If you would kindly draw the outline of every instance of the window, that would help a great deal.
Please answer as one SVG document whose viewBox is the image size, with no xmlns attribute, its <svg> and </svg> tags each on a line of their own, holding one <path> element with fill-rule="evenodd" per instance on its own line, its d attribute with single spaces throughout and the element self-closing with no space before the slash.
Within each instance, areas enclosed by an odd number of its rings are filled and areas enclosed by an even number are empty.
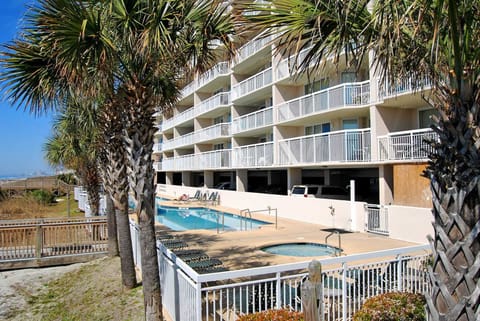
<svg viewBox="0 0 480 321">
<path fill-rule="evenodd" d="M 330 123 L 322 123 L 324 124 L 319 124 L 305 127 L 305 135 L 310 135 L 322 133 L 330 132 Z"/>
<path fill-rule="evenodd" d="M 214 150 L 223 150 L 224 148 L 224 144 L 222 143 L 218 144 L 214 144 L 213 146 Z"/>
<path fill-rule="evenodd" d="M 347 83 L 356 82 L 356 73 L 354 72 L 342 72 L 341 77 L 341 83 Z"/>
<path fill-rule="evenodd" d="M 217 124 L 223 123 L 223 115 L 215 118 L 214 117 L 214 122 L 215 126 Z"/>
<path fill-rule="evenodd" d="M 305 94 L 309 94 L 312 93 L 325 89 L 329 87 L 329 79 L 327 78 L 322 78 L 322 79 L 315 81 L 305 85 L 304 90 L 305 90 Z"/>
<path fill-rule="evenodd" d="M 345 129 L 358 129 L 358 123 L 357 119 L 346 119 L 342 121 L 342 128 Z"/>
<path fill-rule="evenodd" d="M 431 116 L 436 115 L 438 115 L 438 113 L 435 109 L 431 108 L 429 109 L 419 110 L 419 128 L 430 128 L 430 126 L 434 123 L 432 119 L 431 120 Z"/>
</svg>

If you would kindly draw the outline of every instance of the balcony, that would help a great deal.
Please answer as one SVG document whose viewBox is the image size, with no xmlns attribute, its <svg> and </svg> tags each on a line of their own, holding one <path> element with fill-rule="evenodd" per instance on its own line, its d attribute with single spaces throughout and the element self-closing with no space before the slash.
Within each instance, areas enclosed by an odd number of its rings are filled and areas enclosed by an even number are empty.
<svg viewBox="0 0 480 321">
<path fill-rule="evenodd" d="M 157 143 L 155 144 L 154 144 L 153 148 L 153 152 L 156 153 L 162 152 L 162 143 Z"/>
<path fill-rule="evenodd" d="M 254 168 L 270 166 L 273 165 L 274 158 L 273 155 L 273 142 L 264 143 L 237 147 L 233 149 L 232 159 L 233 167 L 236 168 L 249 168 L 254 167 Z"/>
<path fill-rule="evenodd" d="M 363 162 L 370 161 L 371 157 L 371 136 L 370 129 L 360 129 L 358 130 L 345 130 L 306 136 L 283 140 L 279 141 L 279 165 L 317 164 L 333 162 Z"/>
<path fill-rule="evenodd" d="M 208 98 L 196 106 L 188 109 L 183 112 L 176 115 L 169 119 L 163 121 L 162 127 L 163 131 L 164 131 L 182 123 L 192 119 L 220 107 L 229 105 L 231 101 L 229 92 L 223 92 Z"/>
<path fill-rule="evenodd" d="M 186 171 L 193 170 L 216 169 L 231 168 L 231 149 L 227 149 L 225 150 L 220 150 L 188 155 L 177 157 L 164 159 L 162 163 L 162 171 Z"/>
<path fill-rule="evenodd" d="M 391 133 L 385 136 L 378 136 L 379 160 L 384 161 L 395 161 L 404 160 L 408 161 L 413 160 L 427 160 L 429 154 L 434 151 L 431 146 L 426 141 L 437 140 L 438 136 L 432 129 L 420 129 L 418 130 L 404 131 Z"/>
<path fill-rule="evenodd" d="M 228 62 L 220 62 L 203 74 L 197 79 L 197 88 L 199 88 L 214 80 L 216 78 L 220 76 L 227 75 L 230 73 L 230 69 L 229 64 Z"/>
<path fill-rule="evenodd" d="M 264 48 L 269 44 L 272 39 L 272 36 L 265 37 L 261 35 L 260 35 L 255 39 L 250 41 L 240 48 L 237 55 L 237 64 L 238 64 L 250 57 Z"/>
<path fill-rule="evenodd" d="M 195 83 L 195 81 L 193 81 L 187 85 L 181 90 L 180 95 L 180 99 L 182 99 L 189 96 L 190 95 L 194 92 L 196 88 Z"/>
<path fill-rule="evenodd" d="M 194 112 L 194 108 L 192 107 L 176 115 L 169 119 L 164 120 L 162 125 L 163 131 L 165 131 L 179 124 L 191 119 L 195 116 Z"/>
<path fill-rule="evenodd" d="M 232 91 L 232 101 L 246 95 L 252 92 L 259 90 L 272 83 L 272 67 L 266 69 L 261 72 L 254 75 L 248 78 L 233 86 Z"/>
<path fill-rule="evenodd" d="M 370 81 L 367 81 L 355 83 L 346 83 L 331 87 L 327 89 L 292 100 L 278 106 L 277 113 L 277 118 L 278 122 L 283 122 L 312 115 L 318 113 L 341 108 L 363 106 L 370 104 Z"/>
<path fill-rule="evenodd" d="M 162 162 L 154 162 L 153 165 L 154 170 L 157 171 L 161 171 L 162 169 Z"/>
<path fill-rule="evenodd" d="M 431 89 L 431 81 L 428 79 L 423 80 L 421 84 L 414 86 L 411 79 L 404 79 L 399 81 L 396 85 L 391 85 L 387 83 L 378 82 L 378 88 L 379 88 L 378 92 L 379 100 L 383 100 L 387 98 L 390 98 L 405 94 L 410 94 L 416 91 L 422 90 L 420 88 L 426 89 Z M 417 89 L 416 87 L 421 87 Z"/>
<path fill-rule="evenodd" d="M 234 119 L 232 122 L 232 134 L 234 134 L 263 127 L 268 126 L 273 124 L 273 108 L 269 107 L 252 113 L 250 113 Z"/>
<path fill-rule="evenodd" d="M 197 117 L 210 111 L 214 110 L 219 107 L 225 106 L 229 106 L 231 102 L 230 96 L 231 98 L 230 92 L 222 92 L 210 97 L 194 107 L 194 112 L 192 116 Z"/>
<path fill-rule="evenodd" d="M 189 133 L 163 143 L 163 150 L 169 150 L 198 143 L 210 140 L 226 137 L 230 137 L 230 133 L 231 123 L 221 123 L 202 129 Z"/>
</svg>

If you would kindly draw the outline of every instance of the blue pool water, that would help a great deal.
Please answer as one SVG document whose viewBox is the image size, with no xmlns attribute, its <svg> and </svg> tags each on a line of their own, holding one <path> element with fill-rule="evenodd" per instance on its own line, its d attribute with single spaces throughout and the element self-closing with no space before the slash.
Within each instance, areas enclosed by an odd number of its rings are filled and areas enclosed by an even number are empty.
<svg viewBox="0 0 480 321">
<path fill-rule="evenodd" d="M 240 225 L 241 223 L 245 229 L 245 223 L 249 229 L 255 229 L 261 226 L 269 223 L 262 221 L 248 218 L 246 223 L 240 216 L 204 208 L 182 208 L 159 206 L 157 209 L 156 221 L 176 231 L 180 231 L 200 229 L 217 229 L 217 223 L 220 229 L 222 229 L 222 217 L 224 220 L 224 230 L 240 230 Z"/>
<path fill-rule="evenodd" d="M 280 244 L 271 246 L 264 247 L 260 250 L 272 254 L 280 255 L 301 257 L 320 256 L 330 256 L 335 254 L 341 252 L 341 249 L 331 246 L 325 244 L 311 243 L 288 243 L 284 244 Z"/>
</svg>

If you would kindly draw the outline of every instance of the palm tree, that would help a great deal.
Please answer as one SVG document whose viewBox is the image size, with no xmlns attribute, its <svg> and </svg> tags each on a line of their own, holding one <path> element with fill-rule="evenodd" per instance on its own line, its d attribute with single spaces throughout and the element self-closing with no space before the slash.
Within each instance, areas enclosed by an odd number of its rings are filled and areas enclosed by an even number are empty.
<svg viewBox="0 0 480 321">
<path fill-rule="evenodd" d="M 391 84 L 407 77 L 411 79 L 412 85 L 418 89 L 429 79 L 433 88 L 431 96 L 426 98 L 429 103 L 438 110 L 439 116 L 432 128 L 439 136 L 439 140 L 430 142 L 434 148 L 424 175 L 430 179 L 433 197 L 434 237 L 430 239 L 433 252 L 433 263 L 429 273 L 432 289 L 427 296 L 428 312 L 431 320 L 480 320 L 480 285 L 479 281 L 480 253 L 480 209 L 479 117 L 480 94 L 480 50 L 478 45 L 480 38 L 480 5 L 479 1 L 427 0 L 388 0 L 371 2 L 367 0 L 271 0 L 258 4 L 248 1 L 240 5 L 240 12 L 251 14 L 237 16 L 244 22 L 247 17 L 249 28 L 262 29 L 276 36 L 275 42 L 279 51 L 284 53 L 297 54 L 301 50 L 306 50 L 306 58 L 295 65 L 300 71 L 316 70 L 323 67 L 329 55 L 334 55 L 334 60 L 344 54 L 351 66 L 357 66 L 365 55 L 371 53 L 375 69 L 382 79 Z"/>
<path fill-rule="evenodd" d="M 93 1 L 40 0 L 38 7 L 32 7 L 21 39 L 8 46 L 4 61 L 5 70 L 2 77 L 6 84 L 11 99 L 36 111 L 42 110 L 53 101 L 57 101 L 64 91 L 71 88 L 84 95 L 94 96 L 100 93 L 107 97 L 115 97 L 115 105 L 124 115 L 123 121 L 126 126 L 123 131 L 128 153 L 130 181 L 130 187 L 136 199 L 140 234 L 143 284 L 146 316 L 148 320 L 162 319 L 160 287 L 154 227 L 154 198 L 152 150 L 154 129 L 153 116 L 157 109 L 167 110 L 178 95 L 177 84 L 178 76 L 188 74 L 188 63 L 193 62 L 194 70 L 203 70 L 215 61 L 214 39 L 227 46 L 227 52 L 231 53 L 231 39 L 229 35 L 233 29 L 229 16 L 224 14 L 227 8 L 220 1 L 194 0 L 167 0 L 153 1 L 129 0 Z"/>
<path fill-rule="evenodd" d="M 55 120 L 53 127 L 54 133 L 48 140 L 44 147 L 46 159 L 52 166 L 62 166 L 73 170 L 77 173 L 82 184 L 86 189 L 90 208 L 93 215 L 99 215 L 99 203 L 100 199 L 99 194 L 100 178 L 97 165 L 96 134 L 95 126 L 96 122 L 95 109 L 72 98 L 70 98 L 60 114 Z"/>
</svg>

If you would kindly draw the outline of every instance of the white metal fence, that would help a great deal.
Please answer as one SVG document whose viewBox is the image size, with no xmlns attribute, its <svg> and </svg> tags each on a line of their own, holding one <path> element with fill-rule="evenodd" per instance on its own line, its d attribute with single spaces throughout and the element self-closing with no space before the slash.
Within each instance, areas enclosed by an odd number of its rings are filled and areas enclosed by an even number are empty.
<svg viewBox="0 0 480 321">
<path fill-rule="evenodd" d="M 260 89 L 272 83 L 272 67 L 264 70 L 244 80 L 237 84 L 232 87 L 232 99 L 237 99 L 247 94 Z"/>
<path fill-rule="evenodd" d="M 220 62 L 214 66 L 199 77 L 197 81 L 197 88 L 199 88 L 214 80 L 216 78 L 223 75 L 228 75 L 230 72 L 230 66 L 228 62 Z"/>
<path fill-rule="evenodd" d="M 302 312 L 301 285 L 307 275 L 309 261 L 248 269 L 203 274 L 199 274 L 159 242 L 157 243 L 163 304 L 171 319 L 177 321 L 234 321 L 241 315 L 271 309 L 285 308 Z M 417 293 L 426 293 L 429 288 L 426 273 L 430 255 L 430 245 L 416 246 L 330 258 L 318 258 L 323 267 L 322 281 L 323 285 L 323 308 L 325 320 L 349 321 L 362 304 L 367 298 L 383 293 L 395 291 L 405 291 Z M 139 261 L 138 250 L 138 230 L 132 220 L 132 240 L 134 248 L 134 255 L 137 265 Z"/>
<path fill-rule="evenodd" d="M 378 139 L 379 156 L 380 160 L 402 160 L 423 159 L 427 159 L 429 154 L 433 152 L 433 148 L 429 145 L 428 141 L 433 141 L 437 139 L 438 135 L 430 129 L 421 129 L 419 130 L 415 130 L 398 132 L 394 132 L 384 136 L 379 136 Z"/>
<path fill-rule="evenodd" d="M 334 109 L 341 108 L 348 106 L 364 106 L 369 104 L 370 100 L 370 81 L 363 81 L 365 82 L 353 83 L 346 83 L 331 87 L 321 91 L 288 101 L 278 106 L 277 113 L 278 122 L 288 121 L 313 114 Z"/>
<path fill-rule="evenodd" d="M 371 140 L 370 129 L 363 129 L 359 130 L 346 130 L 306 136 L 279 141 L 279 165 L 285 165 L 303 163 L 340 162 L 352 161 L 355 162 L 363 162 L 371 160 Z"/>
<path fill-rule="evenodd" d="M 365 230 L 368 232 L 380 234 L 385 235 L 389 235 L 388 214 L 388 208 L 382 205 L 366 204 L 365 209 Z"/>
<path fill-rule="evenodd" d="M 233 119 L 232 124 L 232 134 L 240 133 L 241 132 L 258 128 L 274 124 L 273 123 L 273 107 L 269 107 L 264 109 L 253 112 L 246 115 Z"/>
<path fill-rule="evenodd" d="M 273 165 L 273 141 L 268 143 L 263 143 L 257 144 L 238 147 L 233 149 L 232 159 L 232 163 L 233 167 L 239 168 L 244 167 L 258 167 L 269 166 Z"/>
<path fill-rule="evenodd" d="M 162 170 L 167 171 L 196 170 L 208 169 L 227 168 L 231 168 L 231 149 L 224 149 L 222 150 L 212 151 L 170 158 L 164 158 L 162 161 Z"/>
</svg>

